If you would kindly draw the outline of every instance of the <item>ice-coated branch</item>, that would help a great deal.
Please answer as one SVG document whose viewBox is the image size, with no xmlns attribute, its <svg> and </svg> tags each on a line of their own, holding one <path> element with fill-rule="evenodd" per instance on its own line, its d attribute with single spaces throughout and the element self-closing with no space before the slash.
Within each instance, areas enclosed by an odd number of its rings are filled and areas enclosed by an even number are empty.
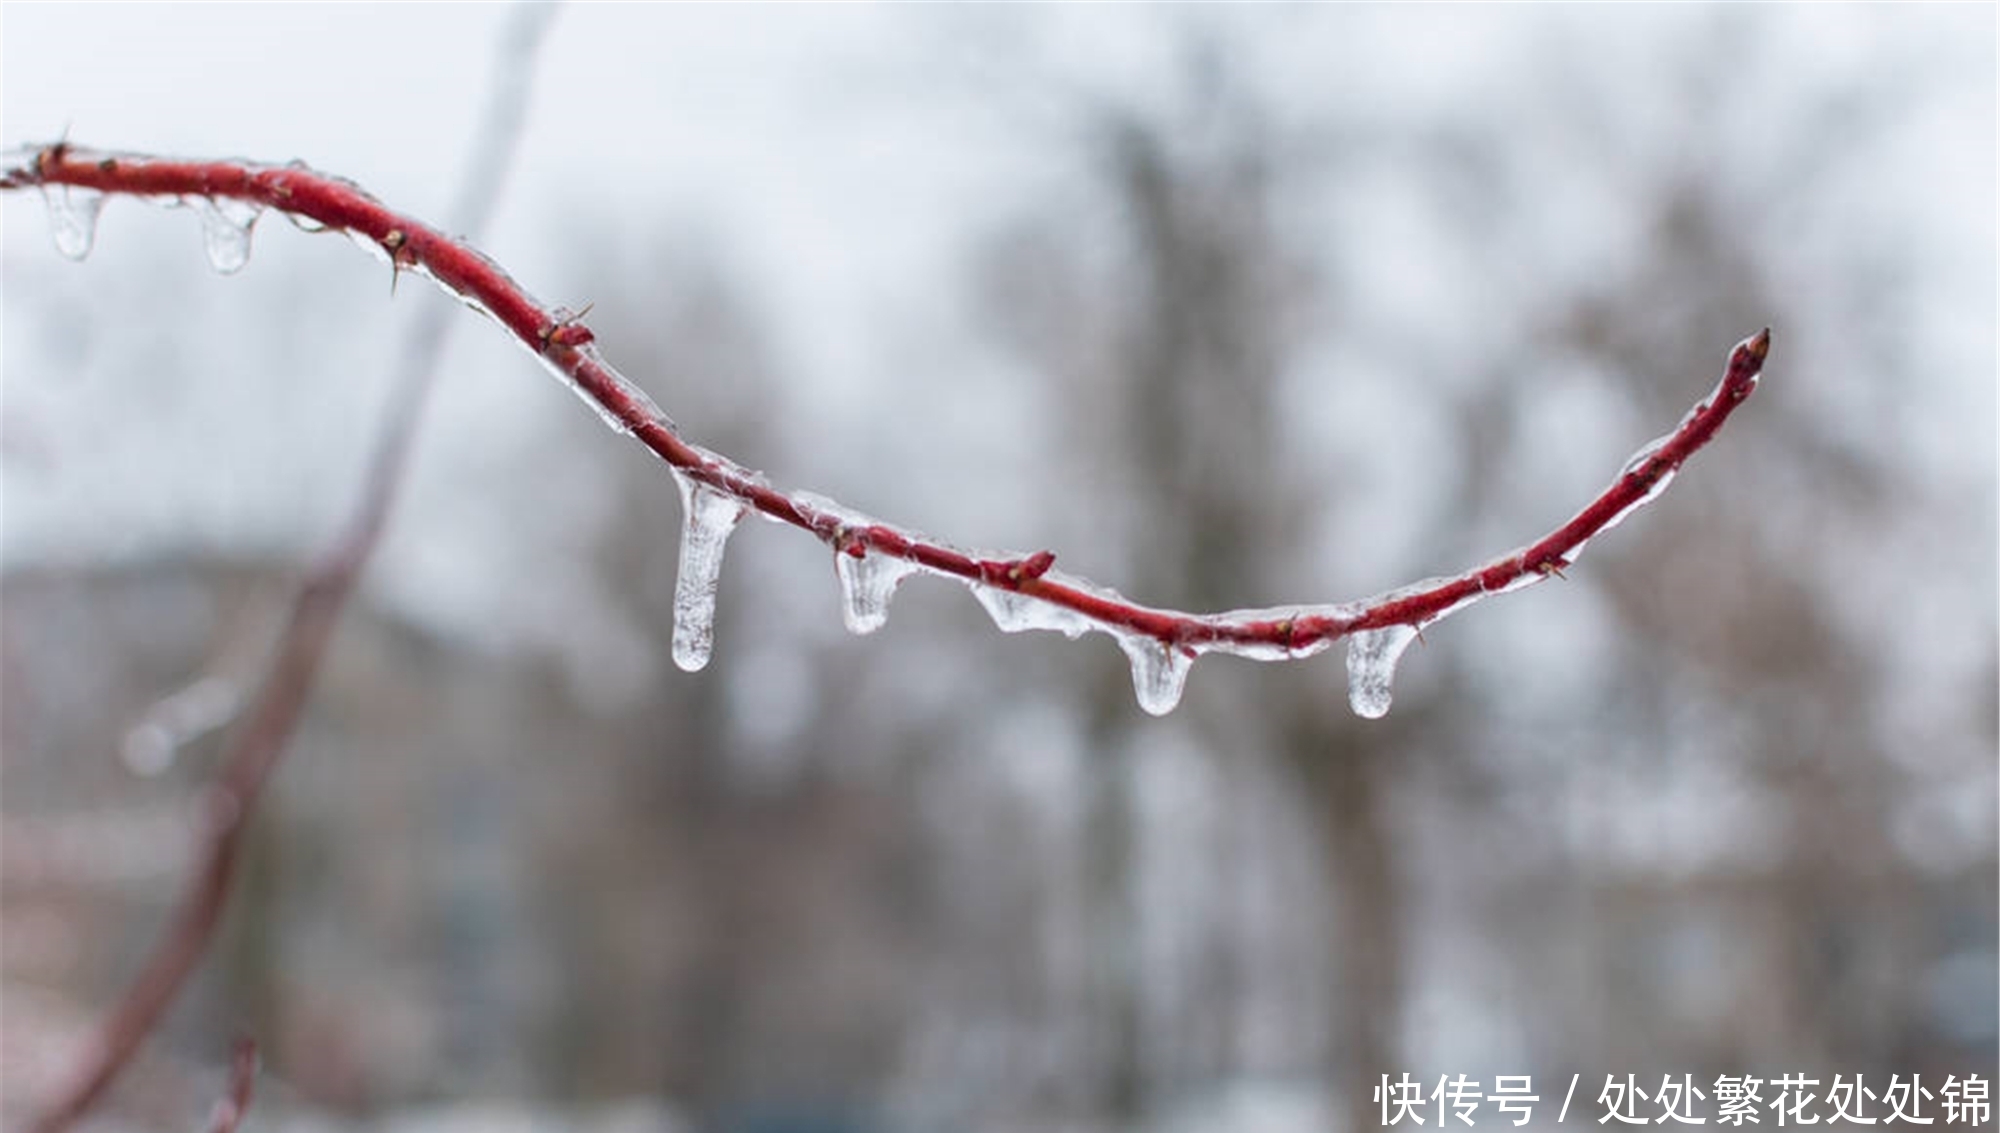
<svg viewBox="0 0 2000 1133">
<path fill-rule="evenodd" d="M 969 586 L 1003 630 L 1056 629 L 1074 637 L 1093 630 L 1111 634 L 1129 656 L 1141 707 L 1160 715 L 1177 704 L 1190 665 L 1201 653 L 1220 652 L 1269 661 L 1307 657 L 1347 637 L 1350 703 L 1364 717 L 1387 712 L 1395 663 L 1417 631 L 1485 597 L 1534 584 L 1574 563 L 1588 542 L 1661 493 L 1688 457 L 1705 445 L 1755 387 L 1770 346 L 1767 328 L 1732 349 L 1722 381 L 1673 431 L 1636 452 L 1604 492 L 1556 530 L 1523 547 L 1455 576 L 1434 578 L 1358 601 L 1200 614 L 1150 607 L 1052 568 L 1054 555 L 975 553 L 859 513 L 811 493 L 776 489 L 761 475 L 685 439 L 643 392 L 604 360 L 580 314 L 543 305 L 473 246 L 390 209 L 353 183 L 303 166 L 172 159 L 91 151 L 59 143 L 9 154 L 0 164 L 0 188 L 39 187 L 47 198 L 59 248 L 76 257 L 87 253 L 96 214 L 106 194 L 192 203 L 203 210 L 212 262 L 223 271 L 241 265 L 250 227 L 265 208 L 282 213 L 306 227 L 339 230 L 387 259 L 395 271 L 416 271 L 492 318 L 598 411 L 611 428 L 632 436 L 667 463 L 684 492 L 686 527 L 676 603 L 675 659 L 685 668 L 700 668 L 708 659 L 716 582 L 728 533 L 750 511 L 815 534 L 834 551 L 848 627 L 863 634 L 881 625 L 894 587 L 914 571 L 951 578 Z"/>
</svg>

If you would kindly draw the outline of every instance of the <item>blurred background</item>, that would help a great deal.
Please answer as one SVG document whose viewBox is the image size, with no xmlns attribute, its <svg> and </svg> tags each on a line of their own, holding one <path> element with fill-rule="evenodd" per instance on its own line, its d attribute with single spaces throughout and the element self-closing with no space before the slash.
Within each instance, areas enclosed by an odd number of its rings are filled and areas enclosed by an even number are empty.
<svg viewBox="0 0 2000 1133">
<path fill-rule="evenodd" d="M 510 79 L 533 84 L 509 182 L 483 245 L 544 301 L 591 309 L 600 345 L 695 437 L 774 477 L 970 546 L 1056 549 L 1063 566 L 1153 604 L 1198 610 L 1352 598 L 1481 561 L 1555 527 L 1715 384 L 1730 345 L 1768 324 L 1776 341 L 1764 386 L 1666 495 L 1554 582 L 1451 619 L 1406 656 L 1388 718 L 1352 717 L 1339 652 L 1292 666 L 1204 660 L 1173 716 L 1145 717 L 1107 640 L 1000 635 L 960 588 L 914 579 L 877 636 L 846 636 L 824 548 L 763 523 L 731 541 L 712 665 L 690 676 L 668 660 L 679 506 L 669 477 L 473 314 L 460 314 L 403 500 L 255 823 L 232 909 L 203 971 L 97 1120 L 105 1128 L 191 1129 L 219 1090 L 232 1037 L 256 1035 L 266 1058 L 252 1129 L 567 1128 L 792 1133 L 955 1130 L 1349 1130 L 1375 1127 L 1380 1077 L 1533 1074 L 1544 1126 L 1574 1074 L 1578 1120 L 1606 1078 L 1748 1075 L 1992 1077 L 1996 1046 L 1995 17 L 1992 7 L 567 7 L 524 52 L 506 6 L 10 6 L 4 13 L 4 146 L 44 142 L 313 163 L 423 218 L 446 215 L 487 100 Z M 0 548 L 0 1118 L 14 1125 L 50 1090 L 156 935 L 189 864 L 192 805 L 278 634 L 290 585 L 348 512 L 410 320 L 446 299 L 339 241 L 266 218 L 240 275 L 210 272 L 194 215 L 111 201 L 84 264 L 57 255 L 36 193 L 4 199 Z"/>
</svg>

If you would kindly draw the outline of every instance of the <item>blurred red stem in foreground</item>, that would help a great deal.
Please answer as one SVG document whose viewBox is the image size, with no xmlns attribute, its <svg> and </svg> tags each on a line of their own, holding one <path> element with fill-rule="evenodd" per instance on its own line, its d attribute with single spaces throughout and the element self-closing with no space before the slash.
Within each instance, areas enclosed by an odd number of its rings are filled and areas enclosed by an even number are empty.
<svg viewBox="0 0 2000 1133">
<path fill-rule="evenodd" d="M 28 1127 L 35 1133 L 56 1133 L 71 1127 L 97 1104 L 160 1020 L 206 952 L 227 905 L 247 826 L 266 781 L 287 747 L 342 612 L 378 542 L 392 508 L 451 325 L 448 308 L 433 305 L 413 322 L 356 505 L 343 532 L 317 559 L 298 588 L 258 695 L 226 739 L 217 775 L 205 793 L 192 877 L 142 968 L 86 1047 L 69 1082 Z M 501 45 L 511 64 L 500 69 L 508 78 L 487 103 L 455 214 L 466 228 L 478 231 L 490 216 L 524 117 L 531 60 L 555 11 L 551 4 L 523 4 Z M 236 1046 L 229 1095 L 218 1103 L 208 1125 L 216 1133 L 232 1133 L 250 1105 L 257 1061 L 255 1043 L 246 1038 Z M 36 167 L 55 169 L 67 146 L 42 151 Z M 20 187 L 14 170 L 0 171 L 0 188 Z M 116 162 L 98 162 L 100 172 L 115 168 Z"/>
<path fill-rule="evenodd" d="M 238 1040 L 233 1054 L 228 1091 L 224 1097 L 218 1100 L 212 1111 L 206 1133 L 234 1133 L 247 1114 L 252 1098 L 258 1064 L 257 1048 L 254 1041 L 246 1037 Z"/>
</svg>

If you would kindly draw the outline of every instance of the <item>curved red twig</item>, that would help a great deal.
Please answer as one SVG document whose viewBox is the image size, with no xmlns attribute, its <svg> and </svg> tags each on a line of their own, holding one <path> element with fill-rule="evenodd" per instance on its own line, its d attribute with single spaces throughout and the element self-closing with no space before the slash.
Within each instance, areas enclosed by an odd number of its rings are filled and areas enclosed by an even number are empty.
<svg viewBox="0 0 2000 1133">
<path fill-rule="evenodd" d="M 1694 452 L 1706 445 L 1755 386 L 1771 342 L 1768 327 L 1733 348 L 1721 383 L 1673 432 L 1642 451 L 1605 491 L 1562 526 L 1528 546 L 1458 575 L 1354 603 L 1203 615 L 1145 606 L 1048 570 L 1053 557 L 1047 551 L 1019 558 L 985 558 L 884 523 L 860 523 L 802 495 L 778 490 L 754 473 L 687 441 L 639 389 L 603 361 L 579 315 L 544 306 L 477 249 L 397 212 L 346 180 L 296 165 L 276 166 L 237 161 L 189 161 L 93 152 L 58 142 L 0 173 L 0 188 L 59 185 L 105 193 L 153 197 L 226 198 L 250 202 L 349 233 L 379 248 L 397 268 L 421 269 L 443 287 L 481 308 L 598 406 L 604 415 L 681 473 L 777 520 L 807 530 L 846 554 L 880 553 L 968 582 L 1017 592 L 1074 612 L 1108 629 L 1124 628 L 1189 653 L 1213 649 L 1263 656 L 1300 656 L 1351 633 L 1402 625 L 1422 626 L 1483 595 L 1519 588 L 1567 567 L 1585 543 L 1651 497 Z"/>
</svg>

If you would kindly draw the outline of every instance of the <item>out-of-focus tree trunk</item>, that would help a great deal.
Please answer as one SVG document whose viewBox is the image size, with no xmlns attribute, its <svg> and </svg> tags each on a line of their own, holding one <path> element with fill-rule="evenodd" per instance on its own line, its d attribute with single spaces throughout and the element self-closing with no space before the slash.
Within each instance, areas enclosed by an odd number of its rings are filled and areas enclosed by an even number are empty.
<svg viewBox="0 0 2000 1133">
<path fill-rule="evenodd" d="M 1268 564 L 1294 551 L 1295 493 L 1278 445 L 1277 384 L 1286 362 L 1291 315 L 1305 305 L 1309 277 L 1273 227 L 1274 188 L 1287 158 L 1256 107 L 1196 42 L 1188 72 L 1189 107 L 1165 121 L 1134 113 L 1098 112 L 1092 168 L 1121 218 L 1125 266 L 1103 308 L 1069 316 L 1101 342 L 1094 367 L 1032 337 L 1018 345 L 1058 381 L 1099 383 L 1100 411 L 1123 426 L 1114 446 L 1093 445 L 1089 478 L 1120 485 L 1118 522 L 1129 535 L 1125 575 L 1143 600 L 1196 610 L 1248 604 L 1268 581 Z M 1195 729 L 1209 758 L 1290 768 L 1318 801 L 1304 808 L 1322 829 L 1323 871 L 1333 905 L 1334 1081 L 1366 1111 L 1368 1075 L 1389 1062 L 1400 1001 L 1395 841 L 1382 812 L 1381 746 L 1356 742 L 1327 721 L 1327 696 L 1273 697 L 1259 720 L 1210 718 L 1194 694 L 1175 719 Z M 1141 924 L 1135 791 L 1144 768 L 1144 723 L 1136 723 L 1123 673 L 1109 671 L 1090 691 L 1087 728 L 1094 764 L 1085 851 L 1099 994 L 1092 999 L 1097 1031 L 1108 1045 L 1093 1107 L 1117 1125 L 1142 1123 L 1159 1097 L 1202 1084 L 1172 1078 L 1192 1072 L 1223 1078 L 1246 1070 L 1233 1043 L 1213 1043 L 1193 1056 L 1148 1058 L 1149 1047 L 1180 1048 L 1144 1034 L 1152 1012 L 1139 964 Z M 1230 1019 L 1246 1008 L 1241 989 L 1206 988 L 1204 1006 Z M 1338 686 L 1328 695 L 1345 711 Z"/>
</svg>

